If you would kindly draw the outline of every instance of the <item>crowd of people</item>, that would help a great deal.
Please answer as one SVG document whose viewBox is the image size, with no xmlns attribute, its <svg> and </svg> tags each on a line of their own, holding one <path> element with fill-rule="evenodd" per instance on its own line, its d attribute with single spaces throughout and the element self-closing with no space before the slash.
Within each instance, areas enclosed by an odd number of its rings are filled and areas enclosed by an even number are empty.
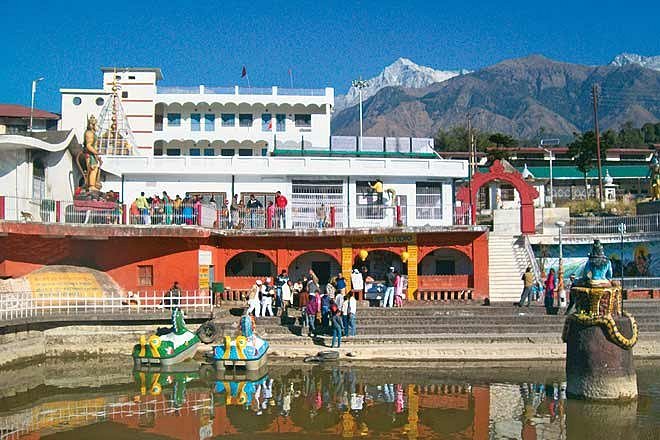
<svg viewBox="0 0 660 440">
<path fill-rule="evenodd" d="M 183 198 L 178 194 L 172 199 L 165 190 L 160 197 L 157 193 L 147 197 L 143 191 L 131 204 L 129 208 L 130 224 L 159 225 L 192 225 L 197 224 L 197 219 L 199 215 L 202 203 L 201 197 L 187 195 Z M 214 205 L 215 201 L 212 196 L 208 203 Z"/>
<path fill-rule="evenodd" d="M 285 269 L 276 277 L 258 278 L 248 292 L 246 314 L 252 314 L 256 317 L 285 315 L 290 307 L 294 307 L 302 312 L 302 322 L 308 336 L 313 337 L 323 334 L 332 334 L 332 347 L 340 347 L 342 338 L 356 335 L 356 328 L 358 301 L 357 293 L 363 292 L 363 298 L 382 307 L 402 307 L 405 295 L 407 279 L 392 267 L 388 270 L 383 283 L 377 283 L 370 274 L 366 266 L 352 271 L 350 279 L 346 279 L 341 272 L 324 284 L 320 282 L 319 278 L 311 268 L 301 277 L 295 281 L 290 278 Z"/>
</svg>

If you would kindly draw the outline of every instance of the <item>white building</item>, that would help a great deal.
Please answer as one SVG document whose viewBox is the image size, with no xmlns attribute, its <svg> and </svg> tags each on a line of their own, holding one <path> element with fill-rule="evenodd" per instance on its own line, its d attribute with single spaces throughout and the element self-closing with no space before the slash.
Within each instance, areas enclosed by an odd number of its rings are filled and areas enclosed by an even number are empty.
<svg viewBox="0 0 660 440">
<path fill-rule="evenodd" d="M 99 89 L 62 89 L 62 115 L 61 128 L 74 130 L 82 140 L 87 116 L 94 114 L 102 120 L 100 113 L 110 98 L 114 85 L 135 142 L 132 148 L 119 154 L 103 151 L 103 189 L 117 191 L 127 206 L 143 191 L 148 196 L 161 195 L 164 190 L 170 196 L 202 195 L 207 202 L 212 195 L 219 207 L 236 193 L 243 202 L 253 193 L 265 208 L 279 190 L 290 200 L 287 209 L 288 227 L 315 225 L 316 208 L 322 204 L 330 212 L 335 227 L 451 225 L 453 221 L 454 181 L 467 177 L 467 162 L 460 160 L 441 160 L 432 153 L 432 139 L 396 138 L 380 138 L 330 137 L 330 121 L 334 98 L 333 88 L 309 89 L 222 87 L 160 87 L 156 84 L 163 78 L 159 68 L 103 68 L 103 87 Z M 377 179 L 382 179 L 386 195 L 392 198 L 386 208 L 378 204 L 370 185 Z"/>
<path fill-rule="evenodd" d="M 98 89 L 61 89 L 62 101 L 61 129 L 74 129 L 80 140 L 85 129 L 86 119 L 89 115 L 99 116 L 116 82 L 121 103 L 136 143 L 132 154 L 143 156 L 163 155 L 172 156 L 190 155 L 195 156 L 259 156 L 268 154 L 276 145 L 284 148 L 303 145 L 307 147 L 329 147 L 331 113 L 334 102 L 333 88 L 317 89 L 296 89 L 273 87 L 263 88 L 251 87 L 211 87 L 202 85 L 194 87 L 160 87 L 156 84 L 164 78 L 159 68 L 103 68 L 103 87 Z"/>
</svg>

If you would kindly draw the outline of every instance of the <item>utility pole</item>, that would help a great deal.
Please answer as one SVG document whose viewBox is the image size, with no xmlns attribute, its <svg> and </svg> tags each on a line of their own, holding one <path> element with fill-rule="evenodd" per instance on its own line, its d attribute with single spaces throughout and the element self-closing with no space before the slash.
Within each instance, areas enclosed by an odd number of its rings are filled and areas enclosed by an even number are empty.
<svg viewBox="0 0 660 440">
<path fill-rule="evenodd" d="M 473 200 L 472 187 L 473 166 L 474 162 L 473 154 L 471 124 L 471 115 L 468 111 L 467 115 L 467 135 L 469 158 L 468 181 L 469 198 L 470 220 L 470 225 L 474 224 L 473 220 L 476 213 Z"/>
<path fill-rule="evenodd" d="M 599 189 L 598 197 L 600 204 L 600 208 L 604 210 L 605 206 L 603 196 L 602 168 L 601 163 L 601 152 L 600 139 L 598 119 L 598 87 L 595 83 L 592 86 L 593 107 L 594 115 L 594 129 L 596 138 L 597 156 L 598 177 Z"/>
</svg>

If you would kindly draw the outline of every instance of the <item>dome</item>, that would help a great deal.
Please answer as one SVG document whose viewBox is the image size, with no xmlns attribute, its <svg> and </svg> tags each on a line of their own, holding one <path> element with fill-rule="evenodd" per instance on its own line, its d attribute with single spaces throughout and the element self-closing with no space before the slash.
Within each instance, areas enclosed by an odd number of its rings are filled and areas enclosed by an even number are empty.
<svg viewBox="0 0 660 440">
<path fill-rule="evenodd" d="M 521 174 L 522 174 L 523 179 L 527 180 L 528 179 L 534 179 L 535 177 L 529 170 L 526 163 L 525 165 L 524 163 L 524 168 Z"/>
</svg>

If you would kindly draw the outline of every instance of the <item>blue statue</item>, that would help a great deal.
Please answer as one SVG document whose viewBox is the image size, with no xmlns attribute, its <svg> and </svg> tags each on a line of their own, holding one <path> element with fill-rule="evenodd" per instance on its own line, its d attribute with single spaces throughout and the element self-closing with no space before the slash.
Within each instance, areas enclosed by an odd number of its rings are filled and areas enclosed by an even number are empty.
<svg viewBox="0 0 660 440">
<path fill-rule="evenodd" d="M 610 260 L 605 255 L 603 247 L 599 240 L 595 239 L 581 278 L 581 284 L 596 285 L 611 285 L 612 273 L 612 265 Z"/>
</svg>

